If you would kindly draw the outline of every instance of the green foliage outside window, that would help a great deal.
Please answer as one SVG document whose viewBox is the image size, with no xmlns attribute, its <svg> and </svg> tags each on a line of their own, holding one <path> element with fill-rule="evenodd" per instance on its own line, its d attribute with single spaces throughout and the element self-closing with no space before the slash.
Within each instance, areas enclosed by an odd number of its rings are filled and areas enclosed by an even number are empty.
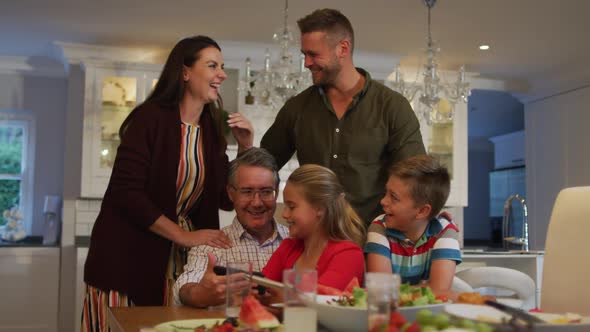
<svg viewBox="0 0 590 332">
<path fill-rule="evenodd" d="M 0 174 L 11 175 L 19 175 L 21 172 L 22 148 L 22 136 L 22 131 L 14 137 L 9 142 L 5 141 L 0 142 Z M 0 226 L 4 225 L 7 221 L 2 217 L 2 212 L 19 204 L 20 198 L 20 179 L 2 179 L 0 182 Z M 0 134 L 2 134 L 4 128 L 0 128 Z"/>
</svg>

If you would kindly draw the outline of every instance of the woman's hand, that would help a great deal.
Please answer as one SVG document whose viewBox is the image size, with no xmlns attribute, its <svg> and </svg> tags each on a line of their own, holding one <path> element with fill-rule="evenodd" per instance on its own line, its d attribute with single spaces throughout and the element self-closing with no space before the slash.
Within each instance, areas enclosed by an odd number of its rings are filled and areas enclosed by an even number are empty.
<svg viewBox="0 0 590 332">
<path fill-rule="evenodd" d="M 254 138 L 254 131 L 252 125 L 248 119 L 240 113 L 229 113 L 229 119 L 227 120 L 228 124 L 232 131 L 232 133 L 236 140 L 238 145 L 239 152 L 242 152 L 252 147 Z"/>
<path fill-rule="evenodd" d="M 232 246 L 231 240 L 227 236 L 225 233 L 220 230 L 205 229 L 189 232 L 184 232 L 179 243 L 177 243 L 185 247 L 193 247 L 199 245 L 207 245 L 218 248 L 225 249 L 231 248 Z"/>
</svg>

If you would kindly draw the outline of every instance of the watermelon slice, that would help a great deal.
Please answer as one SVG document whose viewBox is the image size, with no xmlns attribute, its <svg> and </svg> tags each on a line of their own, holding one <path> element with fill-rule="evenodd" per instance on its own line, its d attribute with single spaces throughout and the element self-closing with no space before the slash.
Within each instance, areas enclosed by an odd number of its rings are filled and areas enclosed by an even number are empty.
<svg viewBox="0 0 590 332">
<path fill-rule="evenodd" d="M 261 329 L 268 329 L 278 327 L 280 324 L 276 317 L 265 309 L 256 298 L 250 295 L 244 299 L 240 310 L 239 319 L 241 324 L 245 325 L 249 327 Z"/>
<path fill-rule="evenodd" d="M 319 284 L 317 286 L 317 294 L 322 295 L 332 295 L 341 296 L 343 292 L 335 288 Z"/>
<path fill-rule="evenodd" d="M 354 288 L 360 288 L 360 286 L 359 281 L 357 277 L 353 277 L 345 288 L 343 292 L 343 293 L 347 295 L 351 295 L 353 292 Z"/>
</svg>

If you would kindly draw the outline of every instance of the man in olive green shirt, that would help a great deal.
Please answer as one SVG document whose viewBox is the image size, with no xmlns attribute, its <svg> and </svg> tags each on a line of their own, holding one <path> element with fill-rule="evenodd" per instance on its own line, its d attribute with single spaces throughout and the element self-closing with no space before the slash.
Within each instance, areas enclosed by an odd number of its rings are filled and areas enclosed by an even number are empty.
<svg viewBox="0 0 590 332">
<path fill-rule="evenodd" d="M 425 154 L 419 123 L 409 103 L 404 97 L 372 79 L 365 70 L 354 67 L 352 56 L 354 45 L 353 29 L 348 19 L 337 10 L 321 9 L 299 20 L 298 24 L 301 32 L 301 48 L 305 58 L 305 66 L 311 71 L 314 85 L 287 101 L 262 139 L 261 146 L 274 155 L 279 166 L 283 166 L 296 151 L 299 164 L 319 164 L 330 168 L 335 172 L 346 189 L 348 199 L 366 224 L 382 213 L 380 201 L 384 194 L 388 167 L 398 161 L 414 155 Z"/>
</svg>

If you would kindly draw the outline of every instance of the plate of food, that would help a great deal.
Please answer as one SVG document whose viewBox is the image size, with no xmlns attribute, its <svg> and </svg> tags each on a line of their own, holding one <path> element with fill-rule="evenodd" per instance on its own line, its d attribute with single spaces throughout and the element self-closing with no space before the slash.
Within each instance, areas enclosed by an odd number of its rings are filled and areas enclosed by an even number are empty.
<svg viewBox="0 0 590 332">
<path fill-rule="evenodd" d="M 181 320 L 166 322 L 158 325 L 153 328 L 158 332 L 171 332 L 190 331 L 192 332 L 201 330 L 204 331 L 211 331 L 213 327 L 226 326 L 233 326 L 231 322 L 226 322 L 221 318 L 219 319 L 199 319 Z"/>
<path fill-rule="evenodd" d="M 590 331 L 590 317 L 583 317 L 574 313 L 559 314 L 551 313 L 531 312 L 530 314 L 543 320 L 546 323 L 534 323 L 534 331 L 539 332 L 566 331 Z M 444 311 L 449 314 L 455 317 L 498 325 L 505 324 L 511 319 L 511 315 L 487 305 L 479 305 L 471 304 L 457 303 L 445 306 Z"/>
<path fill-rule="evenodd" d="M 235 319 L 213 318 L 215 319 L 201 319 L 179 320 L 162 323 L 153 328 L 158 332 L 237 332 L 242 331 L 255 332 L 259 331 L 272 332 L 279 331 L 283 328 L 275 316 L 264 308 L 256 298 L 252 296 L 248 296 L 244 300 L 240 309 L 239 318 Z"/>
</svg>

